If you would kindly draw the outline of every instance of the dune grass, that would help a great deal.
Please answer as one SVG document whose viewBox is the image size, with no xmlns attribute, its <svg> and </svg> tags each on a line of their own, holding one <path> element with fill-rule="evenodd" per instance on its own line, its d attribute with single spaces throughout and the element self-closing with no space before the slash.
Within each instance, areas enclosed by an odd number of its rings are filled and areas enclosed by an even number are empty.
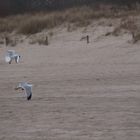
<svg viewBox="0 0 140 140">
<path fill-rule="evenodd" d="M 137 11 L 133 10 L 129 11 L 117 9 L 109 9 L 105 10 L 101 9 L 95 10 L 95 8 L 87 6 L 83 6 L 81 7 L 76 7 L 61 11 L 45 12 L 36 13 L 32 14 L 28 14 L 12 16 L 4 18 L 0 18 L 0 32 L 12 32 L 14 31 L 18 33 L 27 35 L 32 34 L 34 34 L 40 32 L 45 29 L 50 29 L 61 25 L 66 23 L 71 24 L 72 24 L 77 27 L 81 27 L 89 25 L 92 21 L 101 18 L 111 18 L 126 17 L 130 15 L 130 14 L 134 14 L 138 13 Z"/>
</svg>

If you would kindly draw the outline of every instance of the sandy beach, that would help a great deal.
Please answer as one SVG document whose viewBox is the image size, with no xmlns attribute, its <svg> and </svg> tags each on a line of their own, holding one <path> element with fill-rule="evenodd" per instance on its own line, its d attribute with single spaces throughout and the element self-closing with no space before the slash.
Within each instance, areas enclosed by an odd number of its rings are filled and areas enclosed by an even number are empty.
<svg viewBox="0 0 140 140">
<path fill-rule="evenodd" d="M 111 35 L 109 36 L 101 36 L 112 28 L 104 28 L 99 26 L 96 30 L 91 27 L 84 33 L 80 30 L 70 32 L 66 32 L 60 29 L 51 39 L 49 46 L 35 44 L 31 45 L 26 42 L 20 43 L 15 47 L 10 47 L 1 46 L 0 51 L 0 133 L 0 140 L 139 140 L 140 138 L 140 66 L 140 48 L 139 43 L 135 44 L 131 44 L 131 35 L 127 33 L 116 37 Z M 14 91 L 14 89 L 20 81 L 26 81 L 33 84 L 33 96 L 31 101 L 27 101 L 23 91 Z M 21 56 L 21 60 L 19 64 L 14 63 L 10 64 L 5 63 L 4 58 L 5 52 L 9 49 L 15 49 Z M 86 45 L 86 41 L 80 41 L 82 34 L 88 34 L 90 37 L 90 43 Z"/>
</svg>

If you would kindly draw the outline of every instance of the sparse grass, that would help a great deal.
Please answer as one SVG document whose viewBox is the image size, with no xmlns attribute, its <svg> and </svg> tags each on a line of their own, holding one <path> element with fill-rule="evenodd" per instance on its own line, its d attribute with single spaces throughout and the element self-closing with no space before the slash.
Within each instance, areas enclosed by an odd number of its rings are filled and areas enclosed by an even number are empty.
<svg viewBox="0 0 140 140">
<path fill-rule="evenodd" d="M 132 42 L 134 43 L 138 43 L 136 42 L 140 41 L 140 32 L 132 32 Z"/>
<path fill-rule="evenodd" d="M 84 7 L 71 8 L 63 11 L 56 11 L 48 13 L 44 13 L 42 12 L 34 14 L 28 14 L 15 16 L 11 16 L 6 18 L 1 18 L 0 21 L 0 32 L 11 32 L 15 31 L 18 33 L 25 34 L 27 35 L 36 33 L 40 32 L 45 29 L 50 29 L 56 27 L 65 23 L 71 24 L 77 27 L 81 27 L 89 25 L 93 20 L 101 18 L 111 18 L 126 17 L 130 15 L 130 14 L 134 14 L 133 15 L 138 13 L 138 10 L 137 12 L 134 10 L 130 11 L 122 10 L 118 9 L 113 10 L 109 9 L 105 11 L 101 9 L 97 10 L 94 9 L 94 8 L 86 6 L 82 6 Z M 125 24 L 124 27 L 126 27 Z"/>
<path fill-rule="evenodd" d="M 137 19 L 133 17 L 134 18 L 123 18 L 121 22 L 120 21 L 120 25 L 115 28 L 114 29 L 112 32 L 108 32 L 104 35 L 106 36 L 111 35 L 118 36 L 122 33 L 126 32 L 131 34 L 132 36 L 132 42 L 134 43 L 138 43 L 136 42 L 140 41 L 140 29 L 139 20 L 137 20 Z"/>
<path fill-rule="evenodd" d="M 135 22 L 137 21 L 134 19 L 126 19 L 123 21 L 122 22 L 120 25 L 120 28 L 130 31 L 138 30 L 136 29 L 138 28 Z"/>
<path fill-rule="evenodd" d="M 119 26 L 116 26 L 112 32 L 110 32 L 106 33 L 106 36 L 111 35 L 111 34 L 115 36 L 118 36 L 121 32 L 122 31 L 132 32 L 137 30 L 138 28 L 138 27 L 136 23 L 136 19 L 132 19 L 127 17 L 128 18 L 122 18 L 120 22 L 121 23 L 117 25 Z"/>
<path fill-rule="evenodd" d="M 48 38 L 48 36 L 46 36 L 46 37 L 42 39 L 43 38 L 38 39 L 38 41 L 37 42 L 41 45 L 49 45 Z"/>
<path fill-rule="evenodd" d="M 30 15 L 19 15 L 15 16 L 11 16 L 4 18 L 0 18 L 0 32 L 12 32 L 18 28 L 22 23 L 26 21 L 26 19 L 29 19 Z"/>
<path fill-rule="evenodd" d="M 49 45 L 50 41 L 49 43 L 50 38 L 49 35 L 43 34 L 42 35 L 32 36 L 31 35 L 29 43 L 32 44 L 46 45 Z"/>
<path fill-rule="evenodd" d="M 54 34 L 51 30 L 48 34 L 51 38 Z"/>
</svg>

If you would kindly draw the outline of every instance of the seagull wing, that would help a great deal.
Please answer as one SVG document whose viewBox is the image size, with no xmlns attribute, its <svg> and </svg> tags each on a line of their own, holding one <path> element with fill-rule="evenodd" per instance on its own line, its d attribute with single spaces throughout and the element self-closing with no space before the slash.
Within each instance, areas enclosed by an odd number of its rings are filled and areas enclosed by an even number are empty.
<svg viewBox="0 0 140 140">
<path fill-rule="evenodd" d="M 15 58 L 16 63 L 18 63 L 20 58 L 20 56 L 18 54 Z"/>
<path fill-rule="evenodd" d="M 8 55 L 6 55 L 5 58 L 5 62 L 8 63 L 11 61 L 11 57 Z"/>
<path fill-rule="evenodd" d="M 5 56 L 5 60 L 8 64 L 11 60 L 12 62 L 13 57 L 14 59 L 15 51 L 13 50 L 8 50 Z"/>
<path fill-rule="evenodd" d="M 11 56 L 15 55 L 15 51 L 13 50 L 8 50 L 7 53 L 7 55 Z"/>
</svg>

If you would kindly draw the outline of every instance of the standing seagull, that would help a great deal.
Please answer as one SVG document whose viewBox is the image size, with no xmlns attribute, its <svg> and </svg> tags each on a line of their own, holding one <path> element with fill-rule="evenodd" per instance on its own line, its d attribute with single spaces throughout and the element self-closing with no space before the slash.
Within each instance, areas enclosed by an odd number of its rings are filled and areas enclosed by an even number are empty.
<svg viewBox="0 0 140 140">
<path fill-rule="evenodd" d="M 19 83 L 19 85 L 14 89 L 16 90 L 20 89 L 25 90 L 25 92 L 27 96 L 27 100 L 31 100 L 32 96 L 32 85 L 28 83 L 24 82 L 23 82 Z"/>
<path fill-rule="evenodd" d="M 6 52 L 5 61 L 10 64 L 11 64 L 12 60 L 15 60 L 16 63 L 18 63 L 20 58 L 20 55 L 18 54 L 13 50 L 9 50 Z"/>
</svg>

